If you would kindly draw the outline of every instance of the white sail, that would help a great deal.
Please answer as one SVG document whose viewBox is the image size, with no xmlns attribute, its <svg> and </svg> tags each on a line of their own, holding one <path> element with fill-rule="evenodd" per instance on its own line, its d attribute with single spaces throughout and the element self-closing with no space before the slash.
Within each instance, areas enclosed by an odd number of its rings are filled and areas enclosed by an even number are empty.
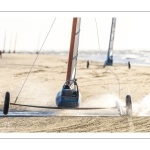
<svg viewBox="0 0 150 150">
<path fill-rule="evenodd" d="M 73 48 L 73 53 L 71 65 L 70 74 L 69 72 L 70 75 L 69 80 L 74 80 L 75 79 L 76 71 L 77 60 L 78 54 L 79 39 L 80 32 L 80 28 L 81 18 L 77 18 L 76 24 L 75 27 L 76 27 L 74 35 Z"/>
<path fill-rule="evenodd" d="M 116 18 L 112 18 L 112 23 L 110 36 L 109 47 L 108 51 L 107 60 L 109 59 L 112 60 L 113 58 L 113 46 L 114 42 L 115 30 L 116 22 Z"/>
<path fill-rule="evenodd" d="M 6 37 L 7 31 L 5 31 L 4 43 L 3 48 L 3 53 L 5 53 L 5 49 Z"/>
</svg>

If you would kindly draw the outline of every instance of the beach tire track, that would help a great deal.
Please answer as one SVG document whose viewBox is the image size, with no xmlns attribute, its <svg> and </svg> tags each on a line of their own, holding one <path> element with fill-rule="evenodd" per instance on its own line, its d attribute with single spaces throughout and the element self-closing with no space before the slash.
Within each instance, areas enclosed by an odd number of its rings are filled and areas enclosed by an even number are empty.
<svg viewBox="0 0 150 150">
<path fill-rule="evenodd" d="M 67 126 L 63 126 L 58 128 L 53 129 L 51 132 L 54 132 L 52 131 L 57 132 L 67 132 L 65 131 L 69 132 L 74 131 L 74 132 L 77 131 L 84 132 L 88 132 L 92 130 L 90 129 L 91 127 L 94 123 L 96 121 L 97 117 L 92 118 L 94 117 L 90 118 L 85 122 L 87 123 L 83 123 L 83 122 L 68 126 L 67 124 Z"/>
<path fill-rule="evenodd" d="M 134 132 L 134 126 L 132 122 L 132 118 L 129 118 L 129 121 L 128 118 L 120 117 L 122 118 L 114 117 L 116 118 L 108 117 L 94 117 L 86 119 L 86 123 L 84 118 L 79 124 L 79 122 L 73 125 L 66 125 L 56 128 L 52 128 L 48 131 L 51 132 L 120 132 L 118 131 L 127 132 Z"/>
<path fill-rule="evenodd" d="M 129 126 L 129 132 L 135 132 L 134 126 L 133 122 L 132 117 L 127 117 L 128 122 Z"/>
</svg>

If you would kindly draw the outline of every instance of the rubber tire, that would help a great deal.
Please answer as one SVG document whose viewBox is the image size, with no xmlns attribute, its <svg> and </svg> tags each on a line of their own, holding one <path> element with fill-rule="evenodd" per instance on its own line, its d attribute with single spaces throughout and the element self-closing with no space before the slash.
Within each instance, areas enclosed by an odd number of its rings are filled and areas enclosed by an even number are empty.
<svg viewBox="0 0 150 150">
<path fill-rule="evenodd" d="M 126 114 L 127 116 L 131 116 L 132 114 L 132 102 L 131 97 L 132 96 L 128 95 L 126 97 Z"/>
<path fill-rule="evenodd" d="M 6 92 L 4 102 L 3 114 L 6 115 L 8 114 L 9 106 L 10 97 L 10 93 L 8 92 Z"/>
<path fill-rule="evenodd" d="M 128 67 L 130 70 L 131 66 L 130 61 L 128 61 Z"/>
<path fill-rule="evenodd" d="M 88 60 L 87 62 L 87 67 L 88 69 L 90 64 Z"/>
</svg>

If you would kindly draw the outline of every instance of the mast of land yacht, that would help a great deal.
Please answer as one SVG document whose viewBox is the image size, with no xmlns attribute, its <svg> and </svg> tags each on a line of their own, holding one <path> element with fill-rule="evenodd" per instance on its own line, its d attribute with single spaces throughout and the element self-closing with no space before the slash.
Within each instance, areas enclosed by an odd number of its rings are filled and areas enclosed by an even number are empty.
<svg viewBox="0 0 150 150">
<path fill-rule="evenodd" d="M 72 31 L 71 37 L 70 48 L 69 56 L 68 61 L 68 65 L 67 72 L 66 81 L 70 80 L 71 76 L 72 65 L 73 55 L 74 50 L 75 38 L 76 30 L 77 22 L 77 18 L 73 18 Z M 66 83 L 69 84 L 69 82 Z"/>
</svg>

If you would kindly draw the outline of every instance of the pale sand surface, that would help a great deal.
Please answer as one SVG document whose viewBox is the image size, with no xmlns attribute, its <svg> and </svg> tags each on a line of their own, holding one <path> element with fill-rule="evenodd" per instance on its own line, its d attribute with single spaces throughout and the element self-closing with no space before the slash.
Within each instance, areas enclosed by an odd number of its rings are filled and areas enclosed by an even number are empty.
<svg viewBox="0 0 150 150">
<path fill-rule="evenodd" d="M 86 110 L 82 111 L 76 110 L 52 110 L 13 106 L 10 106 L 10 111 L 16 111 L 51 112 L 54 116 L 42 117 L 0 117 L 0 131 L 3 132 L 150 132 L 150 117 L 144 117 L 150 114 L 149 92 L 150 90 L 150 78 L 149 67 L 135 66 L 131 66 L 131 69 L 124 65 L 115 65 L 112 67 L 108 67 L 118 75 L 120 82 L 120 102 L 124 107 L 125 103 L 125 95 L 130 94 L 132 98 L 133 108 L 133 117 L 121 116 L 98 116 L 100 110 Z M 16 103 L 23 104 L 49 106 L 55 107 L 55 98 L 58 91 L 61 90 L 63 84 L 66 78 L 67 63 L 68 59 L 67 56 L 55 55 L 39 55 L 34 67 L 18 99 Z M 118 99 L 119 95 L 119 90 L 118 81 L 116 78 L 108 69 L 101 66 L 93 66 L 95 65 L 103 65 L 92 61 L 89 69 L 86 68 L 86 61 L 78 60 L 76 76 L 80 92 L 82 96 L 82 100 L 81 107 L 114 107 L 114 100 Z M 36 56 L 32 54 L 3 54 L 3 58 L 0 61 L 0 111 L 2 111 L 5 92 L 9 90 L 11 97 L 11 102 L 14 102 L 25 79 Z M 110 112 L 114 113 L 111 109 Z"/>
</svg>

